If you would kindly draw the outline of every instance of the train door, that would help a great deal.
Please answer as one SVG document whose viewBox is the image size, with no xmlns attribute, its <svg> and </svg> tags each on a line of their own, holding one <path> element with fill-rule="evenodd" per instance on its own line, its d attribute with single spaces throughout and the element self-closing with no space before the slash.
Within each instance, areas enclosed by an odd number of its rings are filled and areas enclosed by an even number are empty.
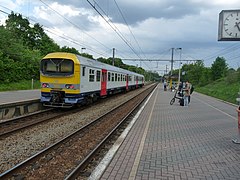
<svg viewBox="0 0 240 180">
<path fill-rule="evenodd" d="M 102 73 L 101 84 L 101 89 L 100 96 L 104 96 L 107 95 L 107 70 L 106 69 L 102 69 Z"/>
<path fill-rule="evenodd" d="M 126 91 L 128 91 L 129 87 L 129 77 L 127 73 L 126 78 Z"/>
</svg>

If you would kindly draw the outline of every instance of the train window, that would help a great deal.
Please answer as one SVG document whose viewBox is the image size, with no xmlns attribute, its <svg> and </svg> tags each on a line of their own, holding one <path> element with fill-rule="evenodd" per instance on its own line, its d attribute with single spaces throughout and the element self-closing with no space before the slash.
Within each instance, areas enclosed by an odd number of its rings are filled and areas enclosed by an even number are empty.
<svg viewBox="0 0 240 180">
<path fill-rule="evenodd" d="M 89 70 L 89 82 L 94 82 L 95 75 L 94 74 L 94 70 L 90 69 Z"/>
<path fill-rule="evenodd" d="M 126 77 L 127 76 L 123 75 L 123 81 L 126 81 Z"/>
<path fill-rule="evenodd" d="M 115 73 L 115 81 L 117 81 L 117 73 Z"/>
<path fill-rule="evenodd" d="M 96 74 L 97 72 L 96 77 L 96 81 L 99 82 L 101 77 L 101 73 L 98 69 L 97 71 Z"/>
<path fill-rule="evenodd" d="M 86 67 L 82 67 L 82 76 L 85 76 L 85 71 Z"/>
<path fill-rule="evenodd" d="M 108 81 L 111 81 L 111 74 L 112 73 L 108 72 Z"/>
<path fill-rule="evenodd" d="M 118 81 L 120 81 L 120 74 L 118 74 Z"/>
<path fill-rule="evenodd" d="M 45 75 L 61 75 L 59 76 L 66 75 L 72 75 L 74 72 L 74 62 L 72 60 L 66 59 L 59 59 L 55 58 L 57 59 L 43 59 L 41 62 L 41 72 Z"/>
<path fill-rule="evenodd" d="M 114 73 L 112 73 L 112 81 L 114 81 Z"/>
<path fill-rule="evenodd" d="M 123 81 L 123 75 L 121 73 L 121 81 Z"/>
</svg>

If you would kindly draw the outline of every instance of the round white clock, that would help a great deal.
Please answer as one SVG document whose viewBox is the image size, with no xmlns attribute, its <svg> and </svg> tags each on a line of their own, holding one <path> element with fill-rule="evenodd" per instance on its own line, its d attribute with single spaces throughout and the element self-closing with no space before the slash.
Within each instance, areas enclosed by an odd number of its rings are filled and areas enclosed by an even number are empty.
<svg viewBox="0 0 240 180">
<path fill-rule="evenodd" d="M 232 41 L 239 41 L 240 39 L 240 10 L 222 10 L 219 16 L 219 36 L 218 38 L 221 42 L 221 40 Z"/>
<path fill-rule="evenodd" d="M 233 12 L 229 14 L 224 20 L 224 29 L 227 34 L 232 37 L 240 37 L 240 13 L 236 12 Z"/>
</svg>

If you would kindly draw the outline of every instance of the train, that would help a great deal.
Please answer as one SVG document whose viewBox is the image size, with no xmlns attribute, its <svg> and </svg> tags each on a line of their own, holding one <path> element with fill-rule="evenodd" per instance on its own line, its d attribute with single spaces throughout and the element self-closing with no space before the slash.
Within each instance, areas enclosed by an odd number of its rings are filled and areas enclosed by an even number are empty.
<svg viewBox="0 0 240 180">
<path fill-rule="evenodd" d="M 52 52 L 43 57 L 40 63 L 40 74 L 41 92 L 41 96 L 40 100 L 44 106 L 55 107 L 60 107 L 65 108 L 72 107 L 76 105 L 81 105 L 92 102 L 96 100 L 101 97 L 105 97 L 109 95 L 117 93 L 132 90 L 144 86 L 144 76 L 140 74 L 127 70 L 107 64 L 103 63 L 99 61 L 81 56 L 76 54 L 64 52 Z"/>
</svg>

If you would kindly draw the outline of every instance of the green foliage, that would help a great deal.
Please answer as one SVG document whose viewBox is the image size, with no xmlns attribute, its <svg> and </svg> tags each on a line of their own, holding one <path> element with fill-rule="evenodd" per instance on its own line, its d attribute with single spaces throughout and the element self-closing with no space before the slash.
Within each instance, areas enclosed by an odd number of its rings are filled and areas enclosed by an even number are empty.
<svg viewBox="0 0 240 180">
<path fill-rule="evenodd" d="M 226 60 L 222 57 L 217 57 L 213 64 L 212 65 L 211 70 L 212 80 L 214 81 L 221 78 L 226 76 L 227 71 L 228 67 L 227 68 Z"/>
<path fill-rule="evenodd" d="M 32 89 L 32 80 L 20 80 L 22 81 L 7 83 L 1 83 L 0 90 L 1 91 L 5 91 L 20 90 L 25 90 Z M 40 89 L 40 84 L 39 80 L 35 80 L 34 78 L 33 85 L 33 89 Z"/>
<path fill-rule="evenodd" d="M 28 47 L 28 48 L 32 50 L 36 49 L 41 51 L 40 52 L 44 55 L 48 53 L 56 51 L 60 51 L 60 47 L 50 38 L 48 36 L 44 31 L 42 27 L 38 23 L 31 27 L 29 22 L 27 18 L 23 18 L 21 14 L 15 14 L 12 12 L 8 17 L 6 21 L 6 29 L 12 33 L 14 38 L 16 39 L 20 39 L 22 41 L 23 45 Z"/>
<path fill-rule="evenodd" d="M 85 53 L 81 53 L 81 56 L 92 59 L 94 59 L 92 55 Z"/>
<path fill-rule="evenodd" d="M 218 79 L 218 81 L 213 82 L 203 87 L 197 87 L 196 91 L 200 92 L 204 94 L 218 98 L 235 104 L 237 103 L 236 100 L 236 99 L 238 95 L 240 85 L 240 81 L 236 82 L 229 84 L 231 83 L 226 84 L 226 79 L 224 78 L 220 79 Z"/>
<path fill-rule="evenodd" d="M 5 26 L 0 26 L 0 79 L 1 83 L 7 84 L 13 82 L 33 79 L 31 78 L 38 79 L 39 77 L 39 62 L 42 57 L 51 52 L 61 51 L 62 52 L 68 52 L 81 55 L 85 57 L 93 59 L 92 55 L 85 53 L 79 53 L 76 49 L 65 46 L 61 48 L 45 33 L 41 25 L 39 24 L 30 25 L 28 19 L 23 18 L 21 14 L 16 14 L 12 12 L 8 17 Z M 145 76 L 147 81 L 160 79 L 157 73 L 151 71 L 147 72 L 140 67 L 131 66 L 124 64 L 120 58 L 115 58 L 114 64 L 118 67 L 122 68 L 141 74 Z M 106 58 L 100 58 L 97 60 L 108 64 L 112 64 L 112 58 L 104 59 Z"/>
<path fill-rule="evenodd" d="M 39 79 L 39 62 L 42 57 L 49 53 L 58 51 L 79 54 L 85 57 L 93 59 L 92 55 L 85 53 L 79 53 L 77 49 L 65 46 L 61 48 L 45 33 L 41 25 L 39 24 L 30 25 L 29 20 L 24 18 L 19 14 L 15 14 L 12 12 L 8 17 L 5 26 L 0 26 L 0 80 L 1 84 L 0 89 L 1 90 L 30 89 L 31 79 Z M 186 74 L 181 76 L 181 80 L 188 80 L 196 87 L 196 90 L 231 102 L 235 102 L 236 95 L 239 90 L 240 74 L 240 67 L 237 71 L 233 69 L 228 69 L 226 61 L 223 57 L 217 57 L 216 59 L 210 68 L 204 66 L 203 61 L 197 61 L 193 64 L 184 64 L 180 70 Z M 146 71 L 140 67 L 133 66 L 124 64 L 120 58 L 115 58 L 114 62 L 115 66 L 135 72 L 144 75 L 146 81 L 156 81 L 160 79 L 158 72 Z M 109 64 L 112 64 L 112 58 L 98 58 L 98 61 Z M 173 75 L 178 76 L 179 70 L 174 70 Z M 39 88 L 39 81 L 36 87 Z M 18 82 L 23 82 L 19 84 L 14 82 Z M 9 85 L 13 83 L 13 86 Z"/>
<path fill-rule="evenodd" d="M 72 48 L 65 46 L 63 46 L 60 51 L 63 52 L 73 53 L 76 54 L 81 55 L 78 50 L 72 47 Z"/>
<path fill-rule="evenodd" d="M 199 84 L 195 84 L 197 85 L 202 86 L 209 84 L 211 81 L 211 70 L 212 69 L 208 68 L 205 67 L 202 72 L 201 76 L 200 77 Z"/>
<path fill-rule="evenodd" d="M 30 25 L 29 21 L 28 20 L 23 18 L 21 14 L 14 14 L 12 11 L 11 13 L 6 21 L 6 29 L 13 33 L 15 38 L 23 40 L 24 44 L 24 45 L 28 45 L 29 41 L 30 29 L 31 29 L 29 25 Z"/>
<path fill-rule="evenodd" d="M 233 70 L 235 69 L 231 69 L 229 70 L 228 70 L 226 78 L 226 82 L 227 84 L 238 83 L 236 82 L 240 81 L 240 77 L 239 74 L 240 72 Z"/>
<path fill-rule="evenodd" d="M 39 79 L 39 62 L 42 57 L 48 53 L 60 50 L 59 46 L 50 38 L 47 35 L 39 24 L 35 24 L 32 28 L 30 25 L 29 20 L 25 19 L 19 14 L 15 14 L 12 12 L 8 17 L 6 21 L 6 26 L 0 26 L 0 80 L 3 84 L 24 80 L 29 80 L 33 78 Z"/>
<path fill-rule="evenodd" d="M 187 80 L 191 82 L 193 84 L 199 84 L 202 76 L 203 76 L 204 70 L 204 65 L 202 61 L 196 61 L 194 64 L 184 65 L 183 64 L 182 71 L 186 72 L 185 73 L 184 77 L 183 75 L 183 80 L 185 81 Z"/>
</svg>

